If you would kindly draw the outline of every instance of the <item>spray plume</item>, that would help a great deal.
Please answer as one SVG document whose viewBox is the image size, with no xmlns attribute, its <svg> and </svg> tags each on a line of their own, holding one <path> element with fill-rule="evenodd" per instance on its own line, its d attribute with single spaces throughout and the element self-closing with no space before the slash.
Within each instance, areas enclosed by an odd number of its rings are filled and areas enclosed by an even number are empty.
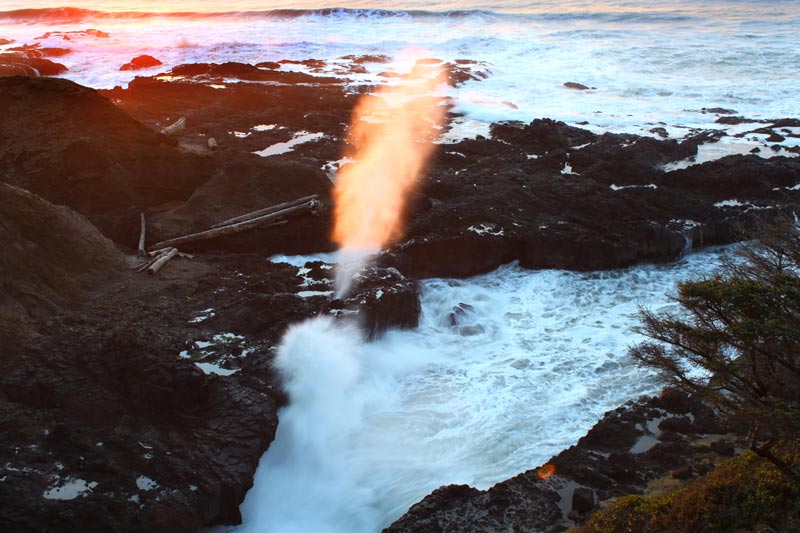
<svg viewBox="0 0 800 533">
<path fill-rule="evenodd" d="M 402 237 L 403 217 L 408 196 L 413 190 L 422 169 L 431 155 L 444 119 L 445 109 L 432 93 L 444 81 L 441 69 L 434 65 L 416 64 L 409 74 L 397 79 L 397 84 L 383 87 L 375 93 L 361 98 L 354 109 L 349 132 L 351 151 L 347 155 L 355 161 L 339 170 L 334 191 L 335 202 L 333 239 L 340 247 L 339 267 L 337 273 L 337 297 L 347 294 L 354 274 L 364 266 L 371 255 Z"/>
</svg>

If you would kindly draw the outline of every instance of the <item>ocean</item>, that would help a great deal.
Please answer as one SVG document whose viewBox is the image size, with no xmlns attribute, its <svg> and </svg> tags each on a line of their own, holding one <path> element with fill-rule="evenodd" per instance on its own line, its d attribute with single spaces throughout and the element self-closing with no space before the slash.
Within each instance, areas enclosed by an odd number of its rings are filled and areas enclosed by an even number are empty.
<svg viewBox="0 0 800 533">
<path fill-rule="evenodd" d="M 334 69 L 339 58 L 353 54 L 383 54 L 399 60 L 410 57 L 436 57 L 444 60 L 467 59 L 485 62 L 488 78 L 468 83 L 451 93 L 458 111 L 465 114 L 459 134 L 485 133 L 488 123 L 499 120 L 526 120 L 544 116 L 607 131 L 644 133 L 663 125 L 674 138 L 694 127 L 714 127 L 715 116 L 703 108 L 725 108 L 751 118 L 764 119 L 797 116 L 800 109 L 797 74 L 800 69 L 800 3 L 793 0 L 741 0 L 589 1 L 585 0 L 501 2 L 341 1 L 326 5 L 304 0 L 274 4 L 249 0 L 230 1 L 174 0 L 169 2 L 74 0 L 75 8 L 57 8 L 45 0 L 5 0 L 0 3 L 0 37 L 16 41 L 0 49 L 27 43 L 71 47 L 73 53 L 57 59 L 71 69 L 64 76 L 95 89 L 127 84 L 135 75 L 151 75 L 183 63 L 237 61 L 251 63 L 284 59 L 323 59 Z M 138 72 L 121 72 L 118 68 L 140 53 L 152 55 L 164 62 L 164 66 Z M 109 33 L 107 38 L 73 36 L 67 43 L 59 34 L 37 40 L 48 32 L 85 30 L 89 27 Z M 377 64 L 366 74 L 353 76 L 354 83 L 368 83 L 386 66 Z M 579 92 L 563 87 L 568 81 L 597 89 Z"/>
<path fill-rule="evenodd" d="M 281 411 L 278 435 L 259 466 L 254 485 L 242 505 L 244 524 L 235 531 L 342 533 L 375 533 L 399 517 L 414 503 L 442 484 L 467 483 L 482 489 L 541 463 L 578 440 L 605 412 L 638 395 L 657 393 L 660 382 L 626 358 L 626 348 L 636 341 L 637 305 L 670 310 L 677 281 L 710 274 L 727 251 L 709 251 L 688 256 L 674 265 L 648 266 L 604 273 L 530 272 L 513 265 L 467 280 L 426 279 L 422 283 L 422 320 L 417 330 L 390 333 L 377 342 L 364 343 L 357 332 L 319 320 L 297 325 L 283 341 L 279 369 L 287 380 L 292 403 Z M 628 132 L 649 135 L 659 126 L 678 139 L 699 128 L 750 131 L 753 126 L 721 126 L 708 108 L 723 108 L 754 120 L 800 116 L 800 45 L 800 2 L 789 0 L 540 1 L 506 2 L 339 1 L 333 6 L 304 1 L 273 4 L 250 1 L 174 0 L 170 2 L 75 0 L 73 8 L 60 8 L 45 0 L 1 0 L 0 37 L 14 40 L 0 49 L 31 43 L 73 49 L 58 60 L 70 68 L 64 77 L 97 89 L 125 85 L 137 75 L 155 75 L 181 63 L 321 59 L 333 70 L 351 55 L 382 54 L 402 63 L 422 57 L 483 62 L 487 76 L 449 91 L 460 116 L 450 138 L 485 134 L 493 121 L 553 118 L 596 131 Z M 707 157 L 748 150 L 761 141 L 753 136 L 744 139 L 724 138 Z M 118 69 L 140 53 L 156 56 L 165 65 L 135 73 Z M 368 72 L 350 75 L 353 84 L 372 84 L 386 65 L 367 65 Z M 468 320 L 451 326 L 446 317 L 458 304 L 469 304 Z M 81 34 L 51 34 L 92 29 L 106 32 L 109 37 Z M 595 88 L 580 92 L 564 87 L 566 81 Z M 281 258 L 302 265 L 306 258 Z"/>
</svg>

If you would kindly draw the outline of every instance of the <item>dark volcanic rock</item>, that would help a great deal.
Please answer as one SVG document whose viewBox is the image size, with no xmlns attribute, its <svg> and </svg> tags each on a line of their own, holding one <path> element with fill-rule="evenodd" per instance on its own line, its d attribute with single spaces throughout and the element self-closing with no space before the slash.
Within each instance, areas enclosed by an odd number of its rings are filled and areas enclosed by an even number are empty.
<svg viewBox="0 0 800 533">
<path fill-rule="evenodd" d="M 549 119 L 536 119 L 529 124 L 525 124 L 513 122 L 498 123 L 491 125 L 491 134 L 493 138 L 515 146 L 523 150 L 528 154 L 542 155 L 552 150 L 566 149 L 591 143 L 597 140 L 597 136 L 588 131 Z"/>
<path fill-rule="evenodd" d="M 193 363 L 166 356 L 137 334 L 114 331 L 96 338 L 84 338 L 85 346 L 80 355 L 61 349 L 37 356 L 32 353 L 24 363 L 0 379 L 0 401 L 3 407 L 0 419 L 6 479 L 0 486 L 0 522 L 7 531 L 43 531 L 56 524 L 63 530 L 103 530 L 126 531 L 194 529 L 212 522 L 232 523 L 239 520 L 238 505 L 252 482 L 252 474 L 278 423 L 273 398 L 237 383 L 235 378 L 207 377 Z M 22 446 L 15 454 L 4 452 Z M 57 498 L 62 490 L 66 499 Z M 32 421 L 21 426 L 20 420 Z"/>
<path fill-rule="evenodd" d="M 0 522 L 4 531 L 42 531 L 56 523 L 65 530 L 159 531 L 192 530 L 211 523 L 235 523 L 240 520 L 238 507 L 251 484 L 257 463 L 275 434 L 277 406 L 287 401 L 272 367 L 273 348 L 289 325 L 322 313 L 360 322 L 371 337 L 388 328 L 414 326 L 419 307 L 416 283 L 387 268 L 367 268 L 347 301 L 333 301 L 323 290 L 331 288 L 332 266 L 317 262 L 303 269 L 265 261 L 262 256 L 199 255 L 190 260 L 175 259 L 155 277 L 130 273 L 123 265 L 107 283 L 96 270 L 113 269 L 121 254 L 82 217 L 63 207 L 56 208 L 26 192 L 4 184 L 0 186 L 0 227 L 11 228 L 0 270 L 17 276 L 22 294 L 10 293 L 21 305 L 30 304 L 26 291 L 38 291 L 48 298 L 51 269 L 57 290 L 63 275 L 93 282 L 84 300 L 69 299 L 70 307 L 34 316 L 35 326 L 47 326 L 34 343 L 24 343 L 0 360 L 0 458 L 7 481 L 0 484 Z M 233 375 L 206 374 L 194 362 L 227 368 Z M 31 230 L 16 219 L 46 223 Z M 39 277 L 17 273 L 23 268 L 42 273 Z M 16 201 L 16 217 L 5 216 Z"/>
<path fill-rule="evenodd" d="M 120 71 L 137 70 L 158 66 L 164 64 L 156 58 L 149 55 L 141 55 L 135 57 L 129 62 L 120 67 Z"/>
<path fill-rule="evenodd" d="M 459 533 L 469 531 L 493 532 L 506 531 L 542 531 L 560 518 L 561 512 L 557 506 L 558 494 L 553 491 L 535 486 L 527 486 L 523 482 L 522 487 L 518 485 L 498 485 L 486 491 L 480 491 L 464 485 L 452 485 L 439 488 L 423 500 L 415 505 L 401 518 L 382 532 L 385 533 L 412 532 L 419 533 Z"/>
<path fill-rule="evenodd" d="M 317 168 L 279 160 L 265 159 L 252 154 L 223 151 L 216 156 L 221 171 L 195 191 L 188 201 L 172 210 L 156 213 L 149 217 L 151 224 L 151 243 L 208 229 L 212 225 L 255 210 L 315 194 L 327 205 L 330 201 L 330 180 Z M 331 250 L 329 211 L 324 209 L 315 215 L 308 213 L 293 216 L 287 224 L 248 231 L 218 239 L 189 244 L 181 247 L 190 251 L 219 250 L 242 252 L 260 252 L 267 256 L 276 253 L 299 254 Z M 122 227 L 118 238 L 136 239 L 136 232 Z"/>
<path fill-rule="evenodd" d="M 6 53 L 0 54 L 0 76 L 29 76 L 33 77 L 44 76 L 56 76 L 65 72 L 69 69 L 63 65 L 41 57 L 32 56 L 26 53 Z"/>
<path fill-rule="evenodd" d="M 185 303 L 194 286 L 191 278 L 178 281 L 131 274 L 123 254 L 84 217 L 63 206 L 55 206 L 27 191 L 0 183 L 0 298 L 0 461 L 4 466 L 0 495 L 0 528 L 4 531 L 45 531 L 57 525 L 62 530 L 190 530 L 212 522 L 234 523 L 239 520 L 238 505 L 252 482 L 253 472 L 277 425 L 275 394 L 258 379 L 249 387 L 241 377 L 208 376 L 191 362 L 176 357 L 187 325 Z"/>
<path fill-rule="evenodd" d="M 577 513 L 585 514 L 589 512 L 593 509 L 595 504 L 594 491 L 584 487 L 578 487 L 573 491 L 572 500 L 572 510 L 579 512 Z"/>
<path fill-rule="evenodd" d="M 267 68 L 263 68 L 271 65 L 261 63 L 262 67 L 236 62 L 228 62 L 221 64 L 192 64 L 177 66 L 166 74 L 170 76 L 189 76 L 198 80 L 201 76 L 207 80 L 216 80 L 220 81 L 224 78 L 232 78 L 247 81 L 263 81 L 291 83 L 337 84 L 342 82 L 339 78 L 315 76 L 301 72 L 287 71 L 278 71 Z"/>
<path fill-rule="evenodd" d="M 34 58 L 49 57 L 61 57 L 70 53 L 71 53 L 71 49 L 58 47 L 42 47 L 39 43 L 28 44 L 6 49 L 9 51 L 22 53 L 28 57 Z"/>
<path fill-rule="evenodd" d="M 215 165 L 211 159 L 182 151 L 167 138 L 153 131 L 131 118 L 95 91 L 66 80 L 11 77 L 0 79 L 0 178 L 4 181 L 30 190 L 55 203 L 66 204 L 85 214 L 107 213 L 135 206 L 153 206 L 170 201 L 187 199 L 195 187 L 212 176 Z"/>
<path fill-rule="evenodd" d="M 800 180 L 800 160 L 793 158 L 777 157 L 766 159 L 753 155 L 745 156 L 729 156 L 710 162 L 665 174 L 661 182 L 663 186 L 683 191 L 688 194 L 717 202 L 736 198 L 744 201 L 771 203 L 777 197 L 775 189 L 795 186 Z"/>
<path fill-rule="evenodd" d="M 579 90 L 593 90 L 597 88 L 595 87 L 591 87 L 575 82 L 564 82 L 563 86 L 570 89 Z"/>
<path fill-rule="evenodd" d="M 509 531 L 561 531 L 586 518 L 598 502 L 614 497 L 643 492 L 650 481 L 669 476 L 675 471 L 682 480 L 692 476 L 692 462 L 709 461 L 708 446 L 693 443 L 701 437 L 688 435 L 684 436 L 659 430 L 656 423 L 672 414 L 661 400 L 653 398 L 631 402 L 605 415 L 578 443 L 549 461 L 555 468 L 555 474 L 549 477 L 540 475 L 544 469 L 530 470 L 497 484 L 485 492 L 466 486 L 451 486 L 439 488 L 413 507 L 402 517 L 386 529 L 383 533 L 481 531 L 485 533 L 497 533 Z M 699 401 L 685 396 L 679 400 L 677 391 L 669 391 L 670 405 L 688 406 L 689 413 L 700 413 L 708 408 Z M 744 436 L 730 435 L 740 445 Z M 700 428 L 694 428 L 694 433 L 701 433 Z"/>
<path fill-rule="evenodd" d="M 417 327 L 421 310 L 419 296 L 419 290 L 415 280 L 409 280 L 394 268 L 382 268 L 371 264 L 356 275 L 352 290 L 354 294 L 341 302 L 332 302 L 329 312 L 339 316 L 347 316 L 347 309 L 354 309 L 358 311 L 360 324 L 369 338 L 376 338 L 389 329 L 407 329 Z"/>
<path fill-rule="evenodd" d="M 36 330 L 36 322 L 45 322 L 62 308 L 74 306 L 90 286 L 119 274 L 127 268 L 124 257 L 114 244 L 103 236 L 82 216 L 63 206 L 56 206 L 27 191 L 0 182 L 0 246 L 4 251 L 0 258 L 0 344 L 11 354 L 12 348 L 29 340 Z M 0 367 L 9 364 L 7 360 L 0 362 Z"/>
<path fill-rule="evenodd" d="M 720 133 L 699 133 L 680 142 L 627 135 L 599 135 L 544 118 L 528 124 L 506 123 L 492 125 L 492 139 L 467 140 L 447 146 L 436 162 L 426 169 L 427 177 L 411 209 L 406 239 L 396 247 L 405 258 L 404 268 L 418 276 L 466 276 L 484 272 L 515 259 L 527 268 L 562 268 L 584 270 L 618 268 L 645 261 L 660 262 L 673 260 L 697 245 L 731 242 L 741 238 L 741 230 L 756 220 L 793 209 L 799 195 L 791 188 L 800 181 L 800 165 L 794 159 L 736 156 L 668 172 L 665 165 L 694 157 L 700 144 L 718 141 Z"/>
<path fill-rule="evenodd" d="M 339 319 L 357 322 L 367 338 L 376 338 L 389 329 L 408 329 L 418 326 L 420 312 L 419 289 L 416 281 L 407 278 L 394 268 L 381 266 L 375 263 L 368 264 L 355 273 L 353 281 L 344 295 L 335 295 L 335 266 L 318 261 L 307 262 L 298 272 L 299 280 L 293 290 L 309 305 L 325 314 L 329 314 Z"/>
<path fill-rule="evenodd" d="M 51 37 L 60 37 L 65 40 L 69 41 L 74 39 L 87 37 L 105 39 L 110 37 L 109 33 L 96 29 L 87 29 L 83 30 L 63 31 L 49 31 L 42 35 L 35 37 L 35 39 L 40 40 L 47 39 Z"/>
</svg>

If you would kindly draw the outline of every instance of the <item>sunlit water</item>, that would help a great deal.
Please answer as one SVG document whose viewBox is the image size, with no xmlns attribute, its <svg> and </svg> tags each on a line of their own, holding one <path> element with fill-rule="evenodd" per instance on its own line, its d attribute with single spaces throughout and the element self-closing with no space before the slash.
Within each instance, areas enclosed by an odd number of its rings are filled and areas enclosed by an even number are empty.
<svg viewBox="0 0 800 533">
<path fill-rule="evenodd" d="M 150 75 L 182 63 L 238 61 L 249 62 L 315 58 L 331 61 L 349 54 L 384 54 L 396 58 L 409 48 L 446 60 L 469 59 L 484 61 L 491 74 L 487 80 L 472 81 L 452 94 L 460 110 L 479 125 L 502 119 L 528 120 L 544 116 L 619 131 L 647 131 L 662 121 L 668 126 L 711 126 L 716 116 L 699 112 L 704 107 L 725 107 L 755 118 L 795 117 L 800 109 L 797 74 L 800 63 L 800 2 L 789 0 L 732 0 L 600 1 L 438 2 L 338 1 L 331 3 L 348 9 L 313 9 L 329 6 L 312 1 L 267 3 L 245 0 L 224 2 L 177 0 L 171 2 L 75 0 L 74 5 L 104 12 L 46 11 L 10 12 L 14 9 L 52 6 L 45 0 L 5 0 L 0 9 L 0 37 L 16 39 L 16 44 L 38 42 L 50 46 L 70 46 L 74 53 L 57 59 L 71 68 L 65 76 L 92 87 L 107 88 L 128 83 L 137 73 L 117 70 L 137 54 L 152 54 L 166 65 L 142 72 Z M 51 30 L 73 31 L 88 28 L 108 31 L 110 38 L 34 39 Z M 385 65 L 370 65 L 370 74 L 353 76 L 354 81 L 372 81 Z M 562 87 L 569 80 L 598 88 L 594 91 L 580 92 Z M 153 15 L 154 11 L 195 11 L 195 15 Z M 119 14 L 132 9 L 140 14 Z"/>
<path fill-rule="evenodd" d="M 638 323 L 637 304 L 658 310 L 675 308 L 668 295 L 674 293 L 677 281 L 707 275 L 719 264 L 723 251 L 691 255 L 674 265 L 641 267 L 607 272 L 528 271 L 512 265 L 466 280 L 428 280 L 422 283 L 422 319 L 418 329 L 392 332 L 378 342 L 364 343 L 358 330 L 319 318 L 294 326 L 284 338 L 276 364 L 286 380 L 292 403 L 281 411 L 277 438 L 262 459 L 252 488 L 242 506 L 244 524 L 234 531 L 270 532 L 375 533 L 403 514 L 409 506 L 442 484 L 465 483 L 482 488 L 539 465 L 577 441 L 605 412 L 639 395 L 657 393 L 660 385 L 649 372 L 636 366 L 626 355 L 627 347 L 641 339 L 630 330 Z M 459 324 L 451 324 L 450 315 L 458 304 L 469 305 Z"/>
</svg>

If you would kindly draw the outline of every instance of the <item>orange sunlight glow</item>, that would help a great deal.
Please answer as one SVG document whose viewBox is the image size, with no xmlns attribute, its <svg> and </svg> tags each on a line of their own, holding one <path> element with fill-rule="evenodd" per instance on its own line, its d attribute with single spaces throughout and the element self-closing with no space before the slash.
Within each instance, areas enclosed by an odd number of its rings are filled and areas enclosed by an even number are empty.
<svg viewBox="0 0 800 533">
<path fill-rule="evenodd" d="M 342 167 L 338 173 L 333 195 L 335 200 L 333 239 L 339 246 L 342 257 L 355 264 L 345 268 L 345 273 L 336 279 L 346 285 L 350 282 L 341 278 L 350 276 L 365 263 L 368 256 L 397 241 L 403 234 L 403 220 L 409 195 L 414 189 L 421 171 L 432 154 L 445 117 L 445 107 L 432 92 L 445 81 L 443 73 L 437 65 L 417 63 L 408 75 L 396 78 L 396 84 L 383 87 L 375 93 L 362 97 L 354 108 L 349 132 L 350 150 L 345 155 L 353 159 L 353 163 Z M 338 282 L 339 293 L 346 292 L 347 287 Z"/>
<path fill-rule="evenodd" d="M 550 477 L 556 473 L 556 466 L 548 463 L 544 465 L 537 469 L 536 474 L 539 479 L 546 479 Z"/>
</svg>

